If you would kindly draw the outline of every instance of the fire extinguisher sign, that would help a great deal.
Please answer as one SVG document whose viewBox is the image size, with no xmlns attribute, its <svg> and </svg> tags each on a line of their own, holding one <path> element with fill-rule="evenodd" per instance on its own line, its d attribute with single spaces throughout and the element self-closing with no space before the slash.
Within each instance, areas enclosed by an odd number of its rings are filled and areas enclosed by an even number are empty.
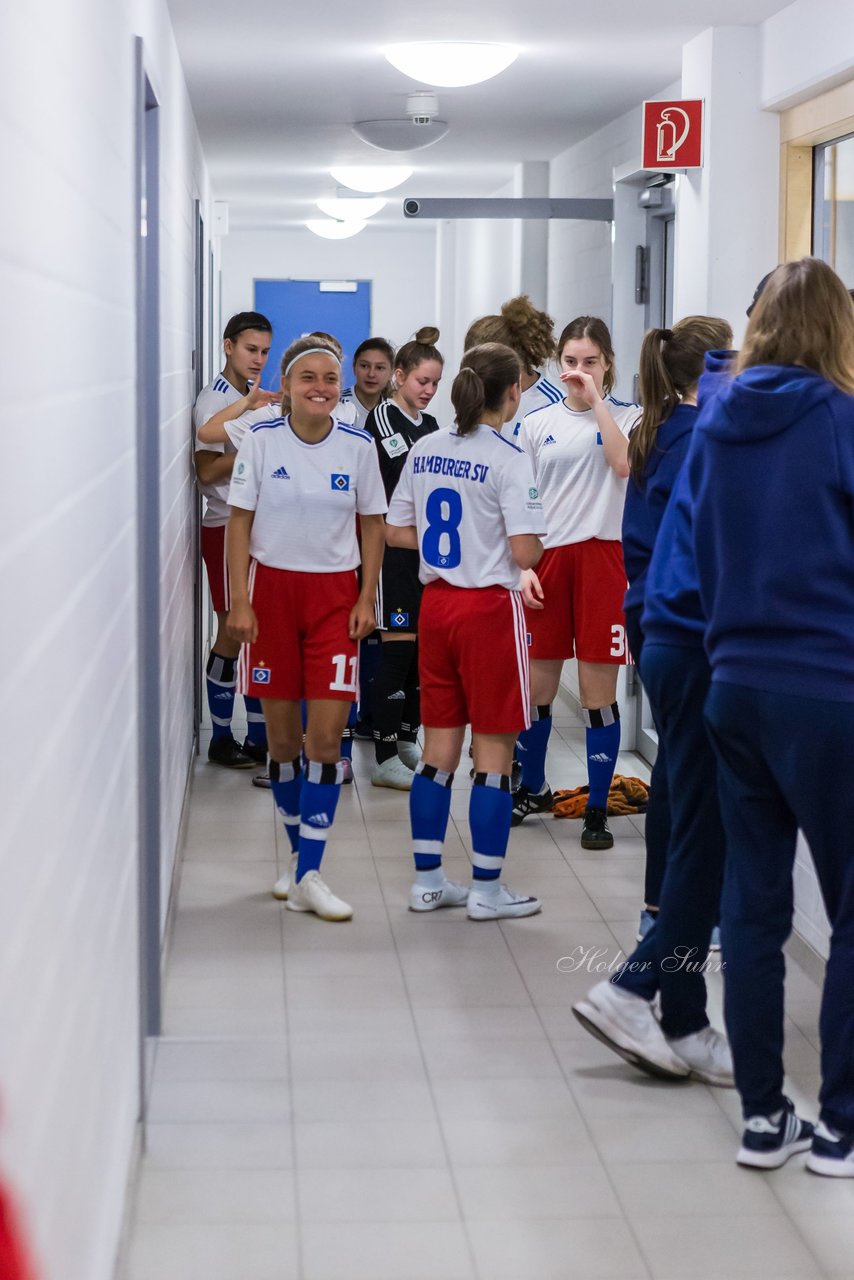
<svg viewBox="0 0 854 1280">
<path fill-rule="evenodd" d="M 642 167 L 647 170 L 669 171 L 703 167 L 703 100 L 680 100 L 676 101 L 644 101 L 643 107 Z"/>
</svg>

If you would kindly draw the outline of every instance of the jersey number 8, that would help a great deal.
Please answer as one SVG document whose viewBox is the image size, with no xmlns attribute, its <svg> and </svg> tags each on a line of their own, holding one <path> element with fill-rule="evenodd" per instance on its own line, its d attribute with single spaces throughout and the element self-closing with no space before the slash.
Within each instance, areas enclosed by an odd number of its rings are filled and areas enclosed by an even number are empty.
<svg viewBox="0 0 854 1280">
<path fill-rule="evenodd" d="M 452 569 L 461 563 L 461 544 L 458 530 L 462 517 L 462 499 L 457 491 L 446 488 L 439 488 L 431 491 L 425 506 L 427 525 L 422 539 L 421 552 L 424 562 L 433 567 Z"/>
</svg>

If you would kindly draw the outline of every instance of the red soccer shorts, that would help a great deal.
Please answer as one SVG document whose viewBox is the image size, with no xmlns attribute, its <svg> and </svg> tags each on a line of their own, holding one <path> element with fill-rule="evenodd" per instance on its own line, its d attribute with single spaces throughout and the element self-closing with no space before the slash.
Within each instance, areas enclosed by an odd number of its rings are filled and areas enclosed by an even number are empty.
<svg viewBox="0 0 854 1280">
<path fill-rule="evenodd" d="M 238 692 L 258 698 L 294 701 L 321 699 L 356 701 L 358 688 L 358 642 L 348 636 L 349 615 L 359 595 L 355 570 L 320 574 L 276 569 L 252 561 L 249 578 L 250 597 L 258 622 L 258 641 L 242 646 L 239 660 Z"/>
<path fill-rule="evenodd" d="M 427 727 L 452 728 L 470 723 L 475 734 L 515 734 L 530 726 L 530 691 L 524 612 L 519 593 L 495 585 L 480 589 L 462 589 L 438 580 L 425 586 L 419 618 L 419 665 L 422 721 Z"/>
<path fill-rule="evenodd" d="M 201 552 L 207 574 L 214 611 L 218 613 L 226 613 L 230 606 L 230 597 L 226 549 L 226 525 L 211 527 L 201 525 Z"/>
<path fill-rule="evenodd" d="M 547 549 L 535 571 L 542 585 L 544 609 L 540 610 L 525 609 L 526 626 L 530 636 L 530 659 L 561 660 L 575 656 L 582 661 L 599 664 L 624 665 L 628 662 L 623 604 L 627 584 L 621 542 L 592 539 L 579 543 Z"/>
</svg>

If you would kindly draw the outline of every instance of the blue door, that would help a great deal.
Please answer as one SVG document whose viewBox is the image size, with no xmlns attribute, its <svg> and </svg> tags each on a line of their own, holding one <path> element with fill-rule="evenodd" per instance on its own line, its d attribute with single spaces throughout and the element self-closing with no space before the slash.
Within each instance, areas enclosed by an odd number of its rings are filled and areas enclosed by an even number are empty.
<svg viewBox="0 0 854 1280">
<path fill-rule="evenodd" d="M 362 341 L 371 335 L 371 281 L 346 282 L 347 290 L 335 287 L 335 282 L 260 279 L 255 281 L 255 308 L 269 319 L 273 327 L 273 341 L 261 385 L 268 389 L 279 389 L 281 356 L 293 340 L 303 334 L 319 330 L 333 334 L 344 348 L 344 366 L 342 372 L 342 386 L 350 385 L 353 353 Z"/>
</svg>

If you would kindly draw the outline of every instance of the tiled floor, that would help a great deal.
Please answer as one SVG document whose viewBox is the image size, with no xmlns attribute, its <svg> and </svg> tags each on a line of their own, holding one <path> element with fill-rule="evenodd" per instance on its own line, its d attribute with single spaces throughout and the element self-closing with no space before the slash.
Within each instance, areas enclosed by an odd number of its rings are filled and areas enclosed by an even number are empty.
<svg viewBox="0 0 854 1280">
<path fill-rule="evenodd" d="M 268 893 L 285 855 L 268 794 L 251 787 L 248 776 L 198 765 L 165 997 L 165 1034 L 157 1049 L 147 1136 L 123 1280 L 636 1280 L 805 1280 L 854 1278 L 854 1185 L 808 1176 L 799 1157 L 769 1176 L 735 1167 L 739 1109 L 733 1093 L 701 1086 L 659 1084 L 624 1065 L 575 1023 L 569 1005 L 634 937 L 643 867 L 642 820 L 612 820 L 617 844 L 607 855 L 582 852 L 576 822 L 532 819 L 512 835 L 506 880 L 515 888 L 539 893 L 545 903 L 541 916 L 502 924 L 469 923 L 461 910 L 416 917 L 404 908 L 411 877 L 406 796 L 369 787 L 370 747 L 355 745 L 356 786 L 345 788 L 324 866 L 328 881 L 357 908 L 353 922 L 337 926 L 285 911 Z M 817 989 L 790 962 L 789 1091 L 814 1116 L 817 1081 Z M 582 730 L 564 715 L 549 760 L 553 786 L 583 782 Z M 449 873 L 466 878 L 468 781 L 465 768 L 455 790 L 447 852 Z M 719 1024 L 720 976 L 711 979 L 714 1018 Z M 620 771 L 643 772 L 629 756 Z"/>
</svg>

